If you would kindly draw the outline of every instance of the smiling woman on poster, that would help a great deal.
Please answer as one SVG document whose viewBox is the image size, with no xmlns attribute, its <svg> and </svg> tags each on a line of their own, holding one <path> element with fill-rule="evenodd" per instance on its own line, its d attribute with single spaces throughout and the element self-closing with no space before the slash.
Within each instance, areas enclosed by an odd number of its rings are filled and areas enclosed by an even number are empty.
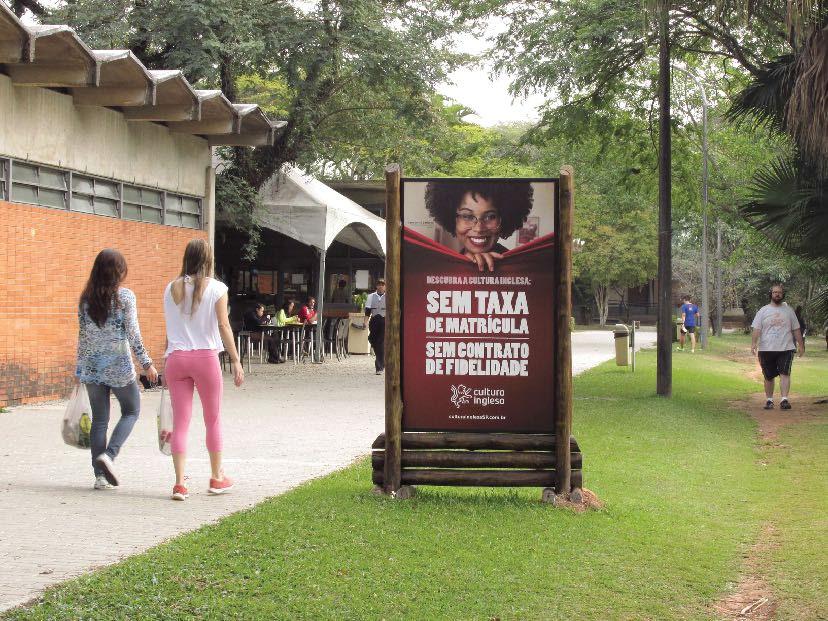
<svg viewBox="0 0 828 621">
<path fill-rule="evenodd" d="M 533 189 L 531 183 L 525 182 L 506 184 L 487 181 L 471 181 L 467 183 L 458 183 L 454 181 L 431 181 L 425 187 L 425 206 L 429 213 L 439 225 L 459 241 L 462 247 L 460 252 L 477 265 L 480 271 L 494 271 L 495 261 L 502 258 L 507 249 L 499 243 L 500 239 L 507 239 L 524 224 L 533 207 Z"/>
</svg>

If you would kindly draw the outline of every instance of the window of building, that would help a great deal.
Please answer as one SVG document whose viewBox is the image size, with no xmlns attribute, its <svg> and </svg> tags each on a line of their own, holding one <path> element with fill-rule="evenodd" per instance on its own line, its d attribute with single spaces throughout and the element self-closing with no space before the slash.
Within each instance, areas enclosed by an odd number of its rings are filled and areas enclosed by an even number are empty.
<svg viewBox="0 0 828 621">
<path fill-rule="evenodd" d="M 11 201 L 57 208 L 66 209 L 68 196 L 67 172 L 37 165 L 13 161 L 11 165 Z"/>
<path fill-rule="evenodd" d="M 124 219 L 196 229 L 202 229 L 202 199 L 195 197 L 170 193 L 79 173 L 6 158 L 0 158 L 0 200 L 32 204 Z"/>
<path fill-rule="evenodd" d="M 72 173 L 72 194 L 70 210 L 114 217 L 119 217 L 120 188 L 118 183 L 80 175 Z"/>
<path fill-rule="evenodd" d="M 197 229 L 201 229 L 201 201 L 195 198 L 167 193 L 166 198 L 166 215 L 165 224 Z"/>
<path fill-rule="evenodd" d="M 122 216 L 125 219 L 156 223 L 160 224 L 163 223 L 163 192 L 129 185 L 123 185 L 123 211 Z"/>
<path fill-rule="evenodd" d="M 250 269 L 240 269 L 235 274 L 234 285 L 234 293 L 239 294 L 255 294 L 264 296 L 275 295 L 278 290 L 277 271 L 273 270 L 257 270 L 255 267 Z"/>
<path fill-rule="evenodd" d="M 0 159 L 0 200 L 9 200 L 9 182 L 8 184 L 9 176 L 8 170 L 9 164 L 9 160 Z"/>
</svg>

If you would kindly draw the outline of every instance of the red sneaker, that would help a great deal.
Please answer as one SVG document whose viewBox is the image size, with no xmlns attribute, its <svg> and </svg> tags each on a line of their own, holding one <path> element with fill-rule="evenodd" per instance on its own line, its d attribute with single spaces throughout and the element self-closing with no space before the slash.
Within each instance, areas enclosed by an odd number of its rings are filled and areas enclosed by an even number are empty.
<svg viewBox="0 0 828 621">
<path fill-rule="evenodd" d="M 182 485 L 175 484 L 173 488 L 172 497 L 173 500 L 183 501 L 189 496 L 187 488 Z"/>
<path fill-rule="evenodd" d="M 216 495 L 224 493 L 232 488 L 234 484 L 232 480 L 228 476 L 224 476 L 220 481 L 211 477 L 209 484 L 208 493 Z"/>
</svg>

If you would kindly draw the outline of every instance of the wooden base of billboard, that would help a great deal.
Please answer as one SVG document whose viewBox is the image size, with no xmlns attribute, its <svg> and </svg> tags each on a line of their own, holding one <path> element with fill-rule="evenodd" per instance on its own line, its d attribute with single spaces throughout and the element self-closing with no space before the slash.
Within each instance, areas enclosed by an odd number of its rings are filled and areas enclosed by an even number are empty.
<svg viewBox="0 0 828 621">
<path fill-rule="evenodd" d="M 402 434 L 400 488 L 393 496 L 402 498 L 402 488 L 414 485 L 519 487 L 541 487 L 553 494 L 557 479 L 556 470 L 555 437 L 548 434 L 455 433 L 451 432 L 429 433 L 406 432 Z M 381 491 L 385 483 L 385 434 L 380 434 L 372 445 L 372 481 Z M 582 487 L 582 456 L 575 437 L 570 437 L 570 478 L 572 489 L 567 491 L 567 496 Z"/>
<path fill-rule="evenodd" d="M 541 502 L 557 506 L 561 500 L 577 505 L 583 504 L 583 495 L 582 488 L 578 487 L 573 487 L 568 495 L 560 495 L 556 493 L 554 488 L 544 488 L 542 493 Z"/>
<path fill-rule="evenodd" d="M 416 489 L 414 486 L 404 485 L 397 490 L 392 494 L 389 494 L 390 497 L 400 500 L 404 500 L 412 498 L 416 496 Z M 381 484 L 375 484 L 372 490 L 372 494 L 379 496 L 387 495 Z"/>
</svg>

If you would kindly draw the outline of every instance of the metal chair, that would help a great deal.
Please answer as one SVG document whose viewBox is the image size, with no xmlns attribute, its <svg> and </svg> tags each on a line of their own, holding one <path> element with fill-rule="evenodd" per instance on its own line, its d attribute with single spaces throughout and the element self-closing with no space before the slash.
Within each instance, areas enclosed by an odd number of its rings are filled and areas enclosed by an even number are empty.
<svg viewBox="0 0 828 621">
<path fill-rule="evenodd" d="M 338 319 L 333 317 L 329 317 L 324 320 L 323 327 L 323 357 L 326 350 L 330 358 L 332 358 L 337 342 L 337 333 Z M 339 360 L 339 355 L 337 351 L 337 357 Z"/>
<path fill-rule="evenodd" d="M 300 340 L 300 359 L 304 362 L 306 357 L 310 356 L 312 363 L 314 360 L 314 352 L 316 337 L 316 326 L 311 324 L 304 324 L 299 334 Z"/>
<path fill-rule="evenodd" d="M 286 325 L 280 328 L 281 340 L 281 347 L 284 348 L 284 354 L 286 358 L 289 352 L 293 359 L 294 365 L 298 365 L 299 359 L 301 355 L 300 344 L 301 332 L 304 326 L 292 324 Z"/>
<path fill-rule="evenodd" d="M 348 357 L 347 344 L 349 326 L 349 322 L 346 318 L 341 318 L 337 321 L 336 332 L 336 342 L 337 356 L 338 360 Z"/>
<path fill-rule="evenodd" d="M 244 330 L 240 330 L 237 334 L 236 341 L 237 339 L 237 347 L 241 363 L 244 366 L 245 354 L 247 358 L 247 371 L 250 372 L 252 343 L 251 338 L 251 332 Z"/>
</svg>

